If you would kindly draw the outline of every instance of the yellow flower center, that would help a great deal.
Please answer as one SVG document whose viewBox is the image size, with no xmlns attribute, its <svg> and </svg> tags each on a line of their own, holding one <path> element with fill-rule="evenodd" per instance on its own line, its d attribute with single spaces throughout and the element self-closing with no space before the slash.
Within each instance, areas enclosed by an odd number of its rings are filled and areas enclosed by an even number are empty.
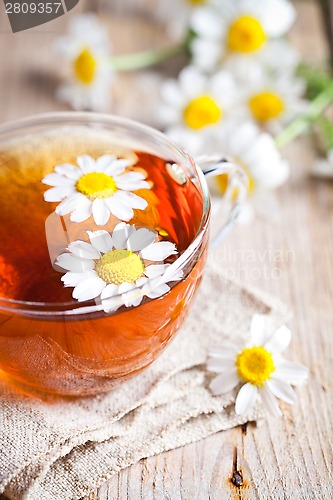
<svg viewBox="0 0 333 500">
<path fill-rule="evenodd" d="M 207 0 L 187 0 L 187 4 L 188 3 L 192 5 L 198 5 L 206 3 Z"/>
<path fill-rule="evenodd" d="M 220 121 L 223 113 L 221 109 L 217 104 L 211 97 L 206 95 L 202 95 L 191 101 L 186 107 L 183 112 L 184 120 L 187 126 L 193 129 L 200 129 L 206 126 L 210 125 L 215 124 Z"/>
<path fill-rule="evenodd" d="M 249 106 L 253 115 L 257 120 L 261 122 L 265 122 L 275 118 L 279 116 L 283 112 L 284 108 L 284 104 L 281 98 L 277 94 L 270 92 L 263 92 L 253 96 L 249 101 Z"/>
<path fill-rule="evenodd" d="M 76 186 L 76 190 L 93 200 L 97 198 L 105 198 L 109 197 L 113 195 L 117 189 L 116 184 L 112 176 L 110 176 L 104 173 L 94 172 L 85 174 L 77 181 Z"/>
<path fill-rule="evenodd" d="M 245 15 L 238 18 L 230 26 L 227 37 L 227 44 L 229 49 L 236 52 L 247 53 L 253 52 L 259 49 L 266 41 L 266 35 L 259 21 L 253 17 Z"/>
<path fill-rule="evenodd" d="M 145 270 L 144 263 L 138 255 L 129 250 L 119 249 L 115 249 L 104 254 L 97 262 L 95 266 L 95 270 L 99 277 L 109 284 L 113 284 L 118 286 L 125 282 L 128 283 L 132 283 L 142 276 Z"/>
<path fill-rule="evenodd" d="M 216 176 L 216 179 L 219 191 L 224 195 L 227 189 L 229 181 L 229 177 L 228 174 L 221 174 Z M 245 171 L 248 177 L 248 195 L 252 195 L 255 188 L 255 182 L 253 177 L 252 177 L 248 168 L 245 164 L 238 160 L 237 163 L 242 166 L 242 167 Z M 234 202 L 238 195 L 238 190 L 239 189 L 235 188 L 232 197 Z"/>
<path fill-rule="evenodd" d="M 262 386 L 265 381 L 269 379 L 275 368 L 272 356 L 273 355 L 264 348 L 260 346 L 250 348 L 246 348 L 238 355 L 235 363 L 237 368 L 238 376 L 245 381 L 258 386 Z"/>
<path fill-rule="evenodd" d="M 73 64 L 73 68 L 75 76 L 81 83 L 88 85 L 92 83 L 95 77 L 97 63 L 95 58 L 91 52 L 87 49 L 83 49 L 74 61 Z"/>
</svg>

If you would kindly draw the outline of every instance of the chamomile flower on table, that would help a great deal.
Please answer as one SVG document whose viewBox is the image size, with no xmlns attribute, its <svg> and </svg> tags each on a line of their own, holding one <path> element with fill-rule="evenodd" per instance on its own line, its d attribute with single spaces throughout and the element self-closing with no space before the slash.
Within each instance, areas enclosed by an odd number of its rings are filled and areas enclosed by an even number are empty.
<svg viewBox="0 0 333 500">
<path fill-rule="evenodd" d="M 210 350 L 206 369 L 219 374 L 210 382 L 210 389 L 215 396 L 229 392 L 242 383 L 236 398 L 235 407 L 236 414 L 246 414 L 256 403 L 260 399 L 267 411 L 274 416 L 282 416 L 276 397 L 290 404 L 296 403 L 296 393 L 291 386 L 303 383 L 308 378 L 308 370 L 304 365 L 286 360 L 281 354 L 288 346 L 291 339 L 291 331 L 285 326 L 278 328 L 272 335 L 267 316 L 256 313 L 252 318 L 249 342 L 245 342 L 240 339 L 235 339 Z"/>
<path fill-rule="evenodd" d="M 74 17 L 70 24 L 68 34 L 57 39 L 55 43 L 55 48 L 59 54 L 63 57 L 67 67 L 68 82 L 63 83 L 57 90 L 57 96 L 59 100 L 69 103 L 75 110 L 103 110 L 110 99 L 110 84 L 114 76 L 108 61 L 109 51 L 109 45 L 107 32 L 94 14 L 82 14 L 82 15 Z"/>
<path fill-rule="evenodd" d="M 228 57 L 237 55 L 250 57 L 266 49 L 270 40 L 283 36 L 290 28 L 295 18 L 295 10 L 290 0 L 240 0 L 236 1 L 224 0 L 214 1 L 214 6 L 203 6 L 193 12 L 190 22 L 190 27 L 195 35 L 190 44 L 190 48 L 194 64 L 207 69 L 215 68 Z"/>
<path fill-rule="evenodd" d="M 266 74 L 252 74 L 242 86 L 240 92 L 242 96 L 240 105 L 244 120 L 254 120 L 259 125 L 274 134 L 280 132 L 283 126 L 306 109 L 306 102 L 303 98 L 305 90 L 305 83 L 304 81 L 289 74 L 282 74 L 278 76 L 270 76 Z"/>
<path fill-rule="evenodd" d="M 46 202 L 60 202 L 55 211 L 61 216 L 71 213 L 70 218 L 71 222 L 81 222 L 92 216 L 96 224 L 101 226 L 107 223 L 111 214 L 123 221 L 128 221 L 134 217 L 133 209 L 144 210 L 147 206 L 147 201 L 133 192 L 140 189 L 149 189 L 150 185 L 145 179 L 144 173 L 131 170 L 127 172 L 128 167 L 132 165 L 128 159 L 120 159 L 107 154 L 95 160 L 87 154 L 77 157 L 77 166 L 65 163 L 54 167 L 55 172 L 47 175 L 42 180 L 43 184 L 54 186 L 43 194 Z"/>
<path fill-rule="evenodd" d="M 74 287 L 72 296 L 80 302 L 99 298 L 102 302 L 105 311 L 115 310 L 124 305 L 128 307 L 139 305 L 144 297 L 157 298 L 168 292 L 170 288 L 167 282 L 174 282 L 180 280 L 182 276 L 181 271 L 175 274 L 169 273 L 167 279 L 162 278 L 170 266 L 164 262 L 168 257 L 178 254 L 174 243 L 163 241 L 157 241 L 157 234 L 145 228 L 138 228 L 123 222 L 116 225 L 112 233 L 103 230 L 95 231 L 87 231 L 90 243 L 79 240 L 69 244 L 66 252 L 57 257 L 55 264 L 68 272 L 61 279 L 66 287 Z"/>
<path fill-rule="evenodd" d="M 159 110 L 159 118 L 166 127 L 166 133 L 177 143 L 194 155 L 203 154 L 209 150 L 213 132 L 218 128 L 223 128 L 233 110 L 233 106 L 237 96 L 237 91 L 235 83 L 231 74 L 222 70 L 209 77 L 195 67 L 186 67 L 181 71 L 177 80 L 167 80 L 162 84 L 161 93 L 163 103 Z"/>
<path fill-rule="evenodd" d="M 243 168 L 249 177 L 248 192 L 248 197 L 242 210 L 241 219 L 245 222 L 251 221 L 256 213 L 266 217 L 274 217 L 276 208 L 275 208 L 273 199 L 270 195 L 270 191 L 280 186 L 286 181 L 289 176 L 289 166 L 287 162 L 283 160 L 276 146 L 273 138 L 270 134 L 263 132 L 253 123 L 249 122 L 240 124 L 231 122 L 217 135 L 216 146 L 216 151 L 220 151 L 222 155 L 228 155 Z M 213 195 L 221 196 L 225 193 L 228 183 L 228 174 L 221 174 L 214 177 L 209 177 L 208 182 Z"/>
</svg>

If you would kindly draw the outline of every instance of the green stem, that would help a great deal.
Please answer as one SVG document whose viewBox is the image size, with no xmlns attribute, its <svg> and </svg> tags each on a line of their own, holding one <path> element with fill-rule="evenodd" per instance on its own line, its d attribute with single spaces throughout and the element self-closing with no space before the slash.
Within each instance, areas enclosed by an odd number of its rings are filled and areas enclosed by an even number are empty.
<svg viewBox="0 0 333 500">
<path fill-rule="evenodd" d="M 151 50 L 130 54 L 119 56 L 115 56 L 109 59 L 110 64 L 112 68 L 117 71 L 127 71 L 134 70 L 151 66 L 168 59 L 172 58 L 185 52 L 185 44 L 179 44 L 164 48 Z"/>
<path fill-rule="evenodd" d="M 309 127 L 323 112 L 333 101 L 333 85 L 332 83 L 320 93 L 317 96 L 314 100 L 310 102 L 307 111 L 303 115 L 299 116 L 289 123 L 275 138 L 276 145 L 280 149 L 284 147 L 289 143 L 305 132 Z"/>
</svg>

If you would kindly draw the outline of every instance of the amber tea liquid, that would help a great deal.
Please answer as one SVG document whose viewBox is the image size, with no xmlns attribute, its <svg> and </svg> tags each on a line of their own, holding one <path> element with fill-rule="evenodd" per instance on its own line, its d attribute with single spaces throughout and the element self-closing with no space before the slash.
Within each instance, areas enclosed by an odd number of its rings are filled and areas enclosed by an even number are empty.
<svg viewBox="0 0 333 500">
<path fill-rule="evenodd" d="M 30 135 L 0 144 L 0 297 L 11 300 L 43 303 L 42 314 L 31 313 L 17 301 L 16 309 L 1 307 L 5 302 L 0 302 L 0 369 L 12 379 L 39 390 L 64 394 L 80 394 L 104 391 L 115 380 L 140 370 L 151 362 L 178 329 L 190 304 L 203 268 L 202 248 L 196 264 L 165 296 L 154 300 L 145 299 L 139 307 L 122 308 L 115 314 L 62 314 L 69 306 L 63 304 L 75 302 L 71 295 L 73 288 L 65 288 L 60 279 L 62 275 L 52 266 L 56 256 L 63 252 L 70 241 L 86 239 L 86 230 L 102 229 L 90 219 L 79 224 L 71 223 L 68 216 L 61 218 L 54 213 L 57 203 L 44 202 L 43 193 L 50 187 L 40 182 L 45 175 L 54 171 L 55 166 L 64 163 L 76 164 L 77 155 L 88 154 L 95 158 L 107 153 L 133 159 L 133 169 L 143 169 L 152 188 L 135 192 L 147 200 L 149 206 L 144 210 L 136 210 L 134 218 L 129 223 L 154 229 L 161 239 L 175 243 L 179 254 L 183 252 L 194 238 L 199 228 L 203 210 L 201 194 L 189 178 L 184 185 L 176 181 L 166 168 L 167 160 L 139 150 L 133 151 L 113 141 L 111 132 L 87 130 L 82 127 L 73 127 Z M 104 229 L 111 232 L 119 220 L 112 216 Z"/>
</svg>

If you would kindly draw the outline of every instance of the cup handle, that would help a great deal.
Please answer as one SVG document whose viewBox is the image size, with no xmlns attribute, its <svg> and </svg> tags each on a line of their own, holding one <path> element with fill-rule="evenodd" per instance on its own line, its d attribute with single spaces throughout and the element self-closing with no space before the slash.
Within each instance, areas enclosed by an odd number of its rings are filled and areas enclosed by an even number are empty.
<svg viewBox="0 0 333 500">
<path fill-rule="evenodd" d="M 211 241 L 211 246 L 214 247 L 218 245 L 226 236 L 234 224 L 240 213 L 248 192 L 249 178 L 243 168 L 242 168 L 230 158 L 224 157 L 203 157 L 197 161 L 198 165 L 201 169 L 206 177 L 216 176 L 222 174 L 228 174 L 228 184 L 224 195 L 224 199 L 226 206 L 226 219 Z"/>
</svg>

